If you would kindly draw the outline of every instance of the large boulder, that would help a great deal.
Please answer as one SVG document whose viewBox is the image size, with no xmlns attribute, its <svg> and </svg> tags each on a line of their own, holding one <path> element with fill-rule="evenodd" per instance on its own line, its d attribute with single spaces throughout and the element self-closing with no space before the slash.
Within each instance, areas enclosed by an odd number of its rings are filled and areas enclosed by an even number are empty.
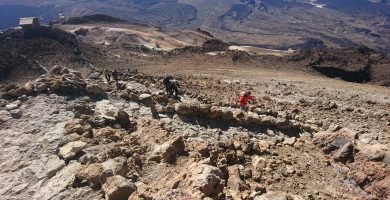
<svg viewBox="0 0 390 200">
<path fill-rule="evenodd" d="M 118 124 L 123 128 L 128 129 L 132 127 L 133 125 L 134 127 L 134 122 L 133 124 L 130 120 L 130 117 L 128 113 L 127 112 L 123 110 L 119 110 L 114 116 Z"/>
<path fill-rule="evenodd" d="M 85 89 L 87 85 L 81 76 L 80 72 L 70 70 L 64 67 L 58 66 L 54 66 L 49 73 L 43 75 L 31 82 L 27 88 L 25 84 L 24 88 L 27 92 L 27 89 L 30 90 L 29 86 L 33 86 L 33 90 L 36 92 L 46 92 L 48 91 L 53 92 L 57 92 L 67 94 L 75 94 L 79 95 L 85 93 Z"/>
<path fill-rule="evenodd" d="M 76 133 L 80 135 L 84 134 L 86 132 L 92 132 L 92 126 L 84 121 L 85 120 L 77 119 L 73 119 L 73 120 L 68 122 L 65 126 L 65 133 L 66 135 L 74 133 Z"/>
<path fill-rule="evenodd" d="M 276 126 L 277 119 L 275 117 L 267 115 L 259 115 L 260 119 L 260 124 L 266 126 Z"/>
<path fill-rule="evenodd" d="M 116 176 L 108 177 L 106 181 L 107 182 L 103 184 L 102 188 L 105 194 L 105 199 L 108 200 L 128 200 L 129 196 L 135 191 L 136 191 L 136 186 L 130 181 L 121 176 L 117 175 Z"/>
<path fill-rule="evenodd" d="M 31 94 L 34 90 L 34 86 L 32 82 L 28 82 L 24 84 L 23 88 L 25 92 L 25 94 Z"/>
<path fill-rule="evenodd" d="M 334 160 L 337 161 L 345 163 L 348 161 L 353 159 L 354 153 L 354 146 L 349 142 L 345 144 L 342 147 L 336 151 L 333 156 Z"/>
<path fill-rule="evenodd" d="M 37 191 L 33 194 L 32 199 L 59 199 L 58 194 L 70 188 L 71 188 L 74 183 L 76 178 L 75 176 L 76 174 L 79 170 L 81 166 L 80 163 L 76 162 L 71 162 L 61 170 L 57 172 L 57 174 L 49 179 L 46 180 L 46 184 L 43 184 L 39 186 L 41 187 L 37 187 Z"/>
<path fill-rule="evenodd" d="M 5 107 L 5 110 L 9 110 L 8 111 L 16 109 L 20 107 L 22 103 L 20 100 L 17 100 L 13 102 L 9 104 L 8 103 Z"/>
<path fill-rule="evenodd" d="M 48 157 L 48 160 L 45 165 L 45 172 L 47 177 L 50 178 L 56 175 L 56 173 L 66 166 L 64 160 L 59 159 L 59 157 L 55 155 L 52 155 Z"/>
<path fill-rule="evenodd" d="M 247 124 L 259 124 L 261 122 L 261 118 L 260 117 L 257 113 L 251 112 L 245 114 L 244 123 Z M 237 111 L 235 115 L 235 116 L 239 117 L 241 115 L 238 115 Z"/>
<path fill-rule="evenodd" d="M 390 178 L 388 175 L 386 178 L 380 181 L 376 182 L 373 186 L 374 190 L 374 194 L 379 198 L 377 199 L 389 199 L 390 197 Z"/>
<path fill-rule="evenodd" d="M 121 156 L 111 159 L 110 159 L 102 163 L 102 167 L 103 171 L 109 170 L 115 175 L 127 176 L 126 175 L 129 170 L 127 166 L 127 158 L 122 156 Z"/>
<path fill-rule="evenodd" d="M 191 110 L 191 106 L 189 104 L 185 103 L 178 103 L 175 105 L 175 109 L 176 113 L 180 114 L 181 115 L 188 115 L 194 112 Z"/>
<path fill-rule="evenodd" d="M 240 199 L 240 192 L 243 184 L 244 184 L 240 177 L 239 168 L 239 166 L 237 165 L 231 165 L 233 166 L 229 166 L 227 170 L 228 170 L 229 177 L 227 183 L 227 187 L 234 199 Z"/>
<path fill-rule="evenodd" d="M 97 84 L 93 84 L 91 85 L 87 85 L 86 90 L 88 94 L 95 95 L 104 95 L 106 94 L 104 89 L 98 85 Z"/>
<path fill-rule="evenodd" d="M 24 95 L 22 94 L 26 94 L 25 93 L 24 87 L 20 86 L 16 86 L 18 87 L 12 89 L 7 92 L 7 94 L 8 94 L 12 97 L 18 97 Z"/>
<path fill-rule="evenodd" d="M 80 141 L 73 141 L 75 142 L 70 142 L 59 149 L 59 153 L 58 154 L 65 159 L 69 159 L 74 157 L 78 152 L 82 151 L 82 150 L 87 144 L 87 143 Z"/>
<path fill-rule="evenodd" d="M 59 85 L 53 84 L 52 91 L 54 91 L 67 94 L 76 94 L 78 95 L 83 94 L 85 93 L 85 89 L 87 85 L 81 78 L 73 74 L 69 75 L 63 75 L 61 78 L 61 80 Z"/>
<path fill-rule="evenodd" d="M 205 114 L 209 113 L 212 106 L 210 105 L 212 104 L 200 104 L 199 107 L 199 111 L 203 113 L 204 114 Z"/>
<path fill-rule="evenodd" d="M 126 85 L 127 92 L 128 91 L 132 93 L 139 93 L 137 94 L 146 93 L 150 93 L 150 91 L 148 87 L 140 83 L 139 83 L 132 81 L 130 82 Z"/>
<path fill-rule="evenodd" d="M 315 145 L 319 147 L 324 153 L 328 154 L 343 147 L 345 144 L 349 143 L 354 144 L 354 140 L 356 133 L 346 128 L 334 132 L 330 131 L 318 132 L 320 133 L 315 134 L 313 141 Z"/>
<path fill-rule="evenodd" d="M 183 139 L 184 138 L 180 136 L 166 142 L 160 145 L 156 145 L 149 160 L 159 161 L 162 159 L 164 162 L 171 163 L 175 162 L 177 156 L 180 155 L 184 154 L 185 150 L 185 145 Z"/>
<path fill-rule="evenodd" d="M 12 118 L 19 119 L 22 117 L 22 111 L 19 109 L 13 109 L 15 110 L 11 110 L 9 111 L 12 117 Z"/>
<path fill-rule="evenodd" d="M 233 111 L 229 108 L 225 107 L 221 107 L 220 110 L 220 117 L 224 120 L 229 121 L 233 120 Z"/>
<path fill-rule="evenodd" d="M 139 95 L 138 100 L 141 101 L 146 101 L 152 99 L 152 95 L 147 93 L 142 93 L 144 94 Z"/>
<path fill-rule="evenodd" d="M 102 100 L 97 102 L 96 103 L 95 114 L 99 117 L 103 118 L 104 119 L 109 119 L 114 121 L 115 119 L 115 114 L 120 110 L 114 106 L 109 100 Z"/>
<path fill-rule="evenodd" d="M 195 194 L 199 190 L 204 198 L 205 197 L 218 198 L 223 192 L 224 187 L 225 183 L 224 176 L 220 169 L 216 167 L 210 165 L 204 164 L 198 164 L 196 165 L 191 167 L 189 179 L 187 181 L 189 187 L 194 189 L 193 190 Z"/>
<path fill-rule="evenodd" d="M 0 110 L 0 123 L 4 123 L 12 119 L 12 117 L 10 113 L 8 111 L 4 110 Z"/>
<path fill-rule="evenodd" d="M 108 126 L 106 127 L 97 129 L 93 129 L 93 137 L 96 138 L 107 138 L 116 134 L 116 129 L 111 128 L 113 127 Z"/>
<path fill-rule="evenodd" d="M 390 149 L 388 145 L 380 144 L 376 144 L 372 145 L 364 145 L 356 155 L 356 159 L 361 160 L 372 161 L 376 162 L 380 161 L 384 161 L 385 163 L 390 164 Z"/>
<path fill-rule="evenodd" d="M 34 86 L 34 91 L 37 92 L 43 92 L 48 90 L 49 86 L 47 83 L 43 82 L 45 80 L 41 79 L 37 79 L 33 86 Z"/>
<path fill-rule="evenodd" d="M 82 165 L 81 170 L 78 171 L 76 175 L 77 178 L 81 180 L 85 180 L 92 186 L 98 186 L 100 183 L 99 178 L 103 171 L 103 167 L 102 164 L 98 163 L 94 163 L 89 165 L 83 166 Z"/>
</svg>

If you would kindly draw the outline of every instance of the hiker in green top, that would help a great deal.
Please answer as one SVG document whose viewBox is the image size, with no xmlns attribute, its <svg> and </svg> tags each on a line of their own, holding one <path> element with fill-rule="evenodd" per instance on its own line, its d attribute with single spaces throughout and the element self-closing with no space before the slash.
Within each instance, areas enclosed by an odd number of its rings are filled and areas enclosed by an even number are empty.
<svg viewBox="0 0 390 200">
<path fill-rule="evenodd" d="M 106 68 L 103 72 L 104 75 L 108 83 L 109 81 L 110 83 L 111 73 L 108 69 L 107 69 Z"/>
</svg>

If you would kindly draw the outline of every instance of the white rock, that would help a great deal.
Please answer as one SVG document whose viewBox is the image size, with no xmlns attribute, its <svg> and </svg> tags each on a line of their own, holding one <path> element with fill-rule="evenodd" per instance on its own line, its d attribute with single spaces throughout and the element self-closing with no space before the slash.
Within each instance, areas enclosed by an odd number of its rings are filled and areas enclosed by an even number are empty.
<svg viewBox="0 0 390 200">
<path fill-rule="evenodd" d="M 285 145 L 293 146 L 295 144 L 296 140 L 296 138 L 294 137 L 288 137 L 290 138 L 285 138 L 285 140 L 283 142 L 284 146 Z"/>
<path fill-rule="evenodd" d="M 16 100 L 18 101 L 15 101 L 7 105 L 6 104 L 5 110 L 11 110 L 16 109 L 20 107 L 22 103 L 20 100 Z"/>
<path fill-rule="evenodd" d="M 87 144 L 87 143 L 80 141 L 74 141 L 76 142 L 71 142 L 67 144 L 59 149 L 59 155 L 66 159 L 72 158 L 73 157 L 84 148 Z"/>
<path fill-rule="evenodd" d="M 96 102 L 95 114 L 103 118 L 115 120 L 114 115 L 120 110 L 114 106 L 109 100 L 103 100 L 101 101 Z"/>
<path fill-rule="evenodd" d="M 151 99 L 152 95 L 144 93 L 145 94 L 142 94 L 137 98 L 141 101 L 145 101 L 143 100 Z"/>
</svg>

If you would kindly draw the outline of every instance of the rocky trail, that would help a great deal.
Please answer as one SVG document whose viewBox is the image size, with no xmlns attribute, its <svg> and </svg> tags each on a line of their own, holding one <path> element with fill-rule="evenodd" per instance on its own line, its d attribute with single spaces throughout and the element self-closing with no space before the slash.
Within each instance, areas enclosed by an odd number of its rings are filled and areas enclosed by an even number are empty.
<svg viewBox="0 0 390 200">
<path fill-rule="evenodd" d="M 93 72 L 84 78 L 80 72 L 54 65 L 48 73 L 22 84 L 1 84 L 0 115 L 0 146 L 2 153 L 0 157 L 0 199 L 104 199 L 108 200 L 163 199 L 252 199 L 256 200 L 295 199 L 388 199 L 390 195 L 390 151 L 389 146 L 390 100 L 385 89 L 375 96 L 351 86 L 348 93 L 343 93 L 345 88 L 331 89 L 314 88 L 306 83 L 263 80 L 234 80 L 192 75 L 178 75 L 182 92 L 180 100 L 167 98 L 160 85 L 161 77 L 132 71 L 124 72 L 117 88 L 114 82 L 108 83 L 102 80 L 99 73 Z M 250 112 L 242 112 L 236 105 L 236 96 L 234 92 L 248 89 L 257 94 L 258 103 L 250 107 Z"/>
</svg>

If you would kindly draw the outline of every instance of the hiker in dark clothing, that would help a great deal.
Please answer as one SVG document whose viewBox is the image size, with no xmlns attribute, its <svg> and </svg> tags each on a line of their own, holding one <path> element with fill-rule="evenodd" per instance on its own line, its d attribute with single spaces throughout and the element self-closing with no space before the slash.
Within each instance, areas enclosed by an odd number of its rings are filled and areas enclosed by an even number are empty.
<svg viewBox="0 0 390 200">
<path fill-rule="evenodd" d="M 117 85 L 119 81 L 119 75 L 117 69 L 116 69 L 112 72 L 112 76 L 113 78 L 116 82 Z"/>
<path fill-rule="evenodd" d="M 166 76 L 168 77 L 164 78 L 163 83 L 166 89 L 167 94 L 168 96 L 172 96 L 174 93 L 176 98 L 178 97 L 179 90 L 178 89 L 180 86 L 177 80 L 173 79 L 173 77 L 171 76 Z"/>
</svg>

